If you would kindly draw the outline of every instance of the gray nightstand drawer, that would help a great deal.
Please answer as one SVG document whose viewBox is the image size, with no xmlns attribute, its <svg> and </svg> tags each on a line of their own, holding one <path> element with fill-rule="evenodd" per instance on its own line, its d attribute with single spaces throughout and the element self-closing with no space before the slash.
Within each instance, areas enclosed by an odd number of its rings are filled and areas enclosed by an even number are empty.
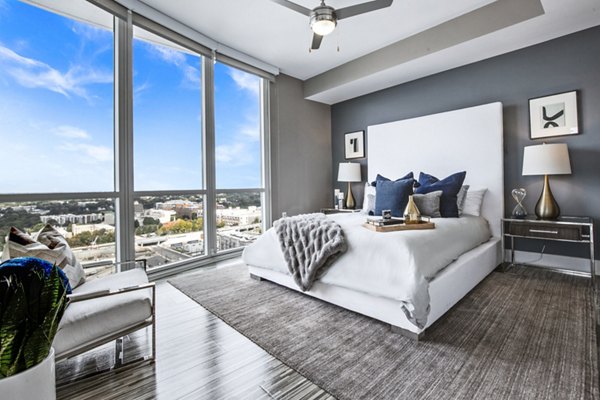
<svg viewBox="0 0 600 400">
<path fill-rule="evenodd" d="M 554 224 L 530 223 L 509 223 L 509 234 L 513 235 L 537 238 L 543 238 L 567 240 L 571 240 L 578 241 L 582 240 L 582 231 L 580 226 L 574 226 Z"/>
</svg>

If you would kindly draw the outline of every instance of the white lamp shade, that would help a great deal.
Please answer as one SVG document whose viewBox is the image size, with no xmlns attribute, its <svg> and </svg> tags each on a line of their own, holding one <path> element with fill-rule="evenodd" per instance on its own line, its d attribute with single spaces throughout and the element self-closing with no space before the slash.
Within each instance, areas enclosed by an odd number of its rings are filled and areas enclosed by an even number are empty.
<svg viewBox="0 0 600 400">
<path fill-rule="evenodd" d="M 361 182 L 361 172 L 359 163 L 340 163 L 339 166 L 338 177 L 338 181 L 343 182 Z"/>
<path fill-rule="evenodd" d="M 522 175 L 548 175 L 571 174 L 570 160 L 567 145 L 563 143 L 557 144 L 544 144 L 524 147 L 524 151 Z"/>
</svg>

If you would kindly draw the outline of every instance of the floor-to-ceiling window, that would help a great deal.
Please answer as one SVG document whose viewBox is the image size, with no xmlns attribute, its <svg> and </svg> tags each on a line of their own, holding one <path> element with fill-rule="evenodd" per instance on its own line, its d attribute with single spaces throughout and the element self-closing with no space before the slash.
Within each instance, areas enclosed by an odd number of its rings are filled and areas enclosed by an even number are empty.
<svg viewBox="0 0 600 400">
<path fill-rule="evenodd" d="M 266 177 L 264 111 L 266 93 L 263 78 L 246 71 L 235 62 L 236 67 L 217 61 L 218 55 L 163 27 L 128 16 L 122 9 L 112 14 L 82 0 L 52 5 L 58 10 L 42 9 L 17 0 L 3 0 L 0 4 L 0 152 L 5 167 L 0 177 L 0 248 L 10 227 L 14 226 L 33 233 L 48 222 L 63 233 L 90 273 L 100 273 L 102 263 L 133 257 L 147 259 L 151 268 L 172 264 L 177 265 L 250 244 L 264 228 L 268 206 Z M 131 81 L 123 78 L 129 72 Z"/>
<path fill-rule="evenodd" d="M 63 233 L 81 261 L 87 264 L 115 259 L 115 204 L 113 110 L 114 41 L 110 14 L 97 9 L 99 17 L 104 19 L 105 25 L 101 27 L 49 12 L 15 0 L 0 1 L 0 158 L 3 164 L 3 171 L 0 175 L 0 249 L 11 226 L 30 232 L 40 230 L 48 222 Z"/>
<path fill-rule="evenodd" d="M 264 188 L 262 176 L 262 153 L 263 137 L 261 123 L 261 78 L 219 62 L 216 62 L 214 70 L 215 100 L 215 138 L 216 186 L 217 192 L 215 209 L 217 224 L 217 251 L 221 251 L 241 247 L 253 242 L 262 231 L 263 212 L 262 195 Z"/>
<path fill-rule="evenodd" d="M 150 268 L 205 255 L 204 227 L 204 202 L 202 129 L 202 57 L 168 40 L 135 26 L 133 46 L 133 120 L 135 211 L 135 240 L 136 258 L 147 258 Z"/>
</svg>

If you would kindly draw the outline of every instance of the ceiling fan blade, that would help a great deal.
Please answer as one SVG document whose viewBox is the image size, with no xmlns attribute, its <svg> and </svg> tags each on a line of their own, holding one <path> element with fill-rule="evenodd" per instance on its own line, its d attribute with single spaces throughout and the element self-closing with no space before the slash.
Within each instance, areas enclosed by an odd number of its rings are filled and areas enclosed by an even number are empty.
<svg viewBox="0 0 600 400">
<path fill-rule="evenodd" d="M 311 46 L 311 50 L 315 50 L 319 49 L 323 36 L 322 36 L 315 33 L 314 32 Z"/>
<path fill-rule="evenodd" d="M 372 1 L 355 5 L 339 9 L 335 11 L 338 21 L 339 20 L 357 15 L 384 8 L 391 6 L 394 0 L 375 0 Z"/>
<path fill-rule="evenodd" d="M 287 0 L 270 0 L 273 2 L 285 7 L 302 14 L 308 16 L 310 16 L 311 10 L 302 6 Z"/>
</svg>

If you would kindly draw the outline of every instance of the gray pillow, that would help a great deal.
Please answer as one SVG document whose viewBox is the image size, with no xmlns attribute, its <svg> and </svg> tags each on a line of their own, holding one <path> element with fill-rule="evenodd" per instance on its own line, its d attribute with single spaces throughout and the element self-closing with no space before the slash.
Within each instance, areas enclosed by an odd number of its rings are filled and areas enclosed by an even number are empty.
<svg viewBox="0 0 600 400">
<path fill-rule="evenodd" d="M 440 209 L 440 199 L 443 192 L 441 191 L 436 191 L 425 194 L 414 194 L 413 199 L 419 210 L 421 215 L 428 216 L 434 218 L 441 218 Z"/>
</svg>

